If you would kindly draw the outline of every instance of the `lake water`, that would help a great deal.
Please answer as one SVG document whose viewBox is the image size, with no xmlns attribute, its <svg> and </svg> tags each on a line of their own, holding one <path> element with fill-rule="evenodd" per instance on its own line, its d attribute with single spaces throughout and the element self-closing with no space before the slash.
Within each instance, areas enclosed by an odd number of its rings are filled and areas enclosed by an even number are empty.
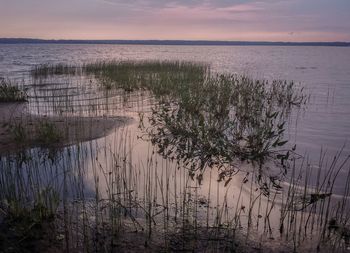
<svg viewBox="0 0 350 253">
<path fill-rule="evenodd" d="M 296 152 L 307 157 L 311 164 L 318 165 L 321 149 L 326 153 L 326 160 L 330 163 L 334 155 L 344 147 L 341 159 L 345 159 L 350 153 L 350 48 L 322 47 L 239 46 L 151 46 L 129 45 L 24 45 L 0 45 L 0 77 L 15 79 L 31 88 L 30 78 L 28 84 L 28 71 L 37 65 L 44 64 L 67 63 L 72 65 L 109 59 L 118 60 L 172 60 L 204 62 L 210 64 L 212 70 L 219 73 L 227 72 L 250 76 L 254 78 L 273 80 L 280 79 L 297 82 L 310 96 L 307 106 L 293 114 L 286 136 L 290 146 L 296 145 Z M 108 170 L 113 171 L 115 152 L 101 151 L 100 147 L 107 147 L 114 151 L 131 154 L 137 170 L 125 172 L 125 176 L 139 192 L 140 196 L 145 198 L 147 189 L 152 189 L 159 199 L 163 192 L 156 188 L 170 184 L 174 187 L 171 198 L 176 204 L 180 196 L 185 196 L 179 186 L 187 188 L 188 178 L 185 171 L 177 170 L 176 166 L 156 156 L 148 169 L 151 148 L 149 142 L 141 141 L 136 137 L 143 134 L 138 127 L 137 120 L 126 128 L 117 130 L 106 137 L 100 139 L 93 145 L 85 143 L 86 156 L 82 160 L 87 172 L 85 192 L 91 192 L 90 197 L 95 195 L 96 174 L 101 179 L 102 189 L 108 189 L 108 183 L 103 181 Z M 105 113 L 113 115 L 126 115 L 138 118 L 138 108 L 149 110 L 149 99 L 147 95 L 140 101 L 131 97 L 125 104 L 122 97 L 115 96 L 106 105 L 104 100 L 98 99 L 99 92 L 90 80 L 82 78 L 66 84 L 64 77 L 50 80 L 57 83 L 53 86 L 42 86 L 42 97 L 36 95 L 34 110 L 44 104 L 44 108 L 49 110 L 53 107 L 86 106 L 84 100 L 89 99 L 88 106 L 91 107 L 94 102 L 98 102 L 94 107 L 97 111 L 103 108 Z M 223 185 L 219 186 L 215 176 L 211 177 L 211 172 L 207 171 L 200 190 L 194 192 L 200 196 L 209 197 L 216 206 L 216 213 L 226 200 L 237 215 L 237 205 L 249 205 L 251 201 L 252 184 L 241 187 L 241 178 L 232 180 L 229 191 Z M 339 197 L 343 194 L 349 167 L 348 165 L 340 172 L 334 191 Z M 280 209 L 277 208 L 270 214 L 276 229 L 278 226 Z M 118 139 L 129 143 L 130 150 L 119 150 Z M 45 94 L 55 94 L 59 98 L 54 101 L 49 98 L 45 98 Z M 97 172 L 95 159 L 105 171 Z M 74 96 L 75 102 L 60 101 L 60 96 L 67 100 Z M 198 186 L 193 182 L 188 187 L 194 190 Z M 261 201 L 266 205 L 267 212 L 270 199 Z M 259 202 L 259 210 L 252 211 L 259 218 L 260 206 Z M 73 155 L 82 155 L 73 148 Z M 75 160 L 68 156 L 67 160 Z M 236 197 L 241 196 L 242 191 L 242 200 Z"/>
<path fill-rule="evenodd" d="M 22 78 L 29 69 L 36 65 L 46 63 L 67 63 L 74 64 L 105 59 L 130 60 L 142 60 L 147 59 L 197 61 L 209 63 L 214 71 L 244 74 L 257 78 L 292 80 L 302 85 L 311 96 L 309 104 L 298 120 L 297 131 L 293 128 L 290 132 L 290 141 L 296 143 L 301 154 L 307 153 L 314 159 L 318 159 L 321 148 L 333 154 L 345 144 L 345 153 L 350 154 L 350 145 L 346 145 L 350 140 L 350 48 L 324 47 L 290 47 L 268 46 L 153 46 L 128 45 L 0 45 L 0 76 Z"/>
</svg>

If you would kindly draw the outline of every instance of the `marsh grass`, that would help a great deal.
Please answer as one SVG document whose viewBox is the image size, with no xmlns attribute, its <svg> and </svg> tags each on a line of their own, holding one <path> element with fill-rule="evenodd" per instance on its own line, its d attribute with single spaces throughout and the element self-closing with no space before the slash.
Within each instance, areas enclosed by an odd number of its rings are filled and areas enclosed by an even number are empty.
<svg viewBox="0 0 350 253">
<path fill-rule="evenodd" d="M 327 242 L 333 242 L 325 251 L 347 248 L 349 179 L 342 199 L 333 198 L 333 187 L 340 172 L 349 168 L 348 161 L 340 161 L 338 153 L 330 165 L 321 159 L 316 184 L 312 181 L 313 168 L 306 159 L 300 164 L 294 148 L 287 148 L 284 136 L 288 117 L 292 110 L 301 108 L 308 98 L 296 84 L 283 81 L 268 82 L 235 75 L 213 75 L 206 64 L 174 62 L 97 62 L 76 67 L 61 65 L 57 67 L 48 65 L 35 68 L 31 74 L 36 78 L 47 78 L 51 75 L 87 75 L 98 80 L 94 85 L 100 85 L 100 91 L 105 95 L 103 104 L 97 104 L 93 98 L 87 102 L 67 89 L 45 91 L 36 97 L 39 112 L 45 111 L 64 112 L 80 115 L 104 113 L 116 108 L 110 95 L 120 90 L 118 101 L 123 106 L 137 108 L 141 132 L 138 136 L 124 128 L 118 130 L 110 137 L 75 145 L 54 151 L 41 148 L 13 156 L 0 156 L 0 190 L 1 208 L 5 217 L 11 212 L 24 216 L 28 213 L 31 219 L 45 221 L 47 217 L 54 217 L 54 227 L 51 231 L 55 238 L 59 238 L 65 252 L 157 251 L 238 252 L 251 251 L 252 240 L 255 248 L 264 251 L 260 238 L 272 238 L 285 242 L 285 249 L 298 251 L 305 242 L 317 241 L 311 246 L 313 251 L 317 251 L 317 243 L 321 251 Z M 43 140 L 56 135 L 51 127 L 42 125 Z M 283 171 L 270 176 L 265 166 L 277 166 Z M 143 94 L 157 98 L 145 107 L 139 100 L 143 101 Z M 147 141 L 142 150 L 136 148 L 138 141 Z M 45 80 L 41 79 L 35 88 L 42 88 Z M 78 85 L 77 90 L 86 88 Z M 27 230 L 27 236 L 34 232 Z M 244 248 L 244 242 L 251 246 Z M 42 215 L 37 216 L 37 208 Z M 257 230 L 259 237 L 253 236 Z"/>
<path fill-rule="evenodd" d="M 14 141 L 17 145 L 19 149 L 38 146 L 44 146 L 48 147 L 53 146 L 63 143 L 63 131 L 59 129 L 54 123 L 44 119 L 37 119 L 34 123 L 31 119 L 25 118 L 8 123 L 8 128 Z"/>
<path fill-rule="evenodd" d="M 3 102 L 23 102 L 27 101 L 27 95 L 25 90 L 21 88 L 16 84 L 7 79 L 1 78 L 0 76 L 0 103 Z"/>
<path fill-rule="evenodd" d="M 15 142 L 19 143 L 17 144 L 22 144 L 26 142 L 28 138 L 28 134 L 26 130 L 23 125 L 23 124 L 20 123 L 10 124 L 10 130 L 14 138 Z"/>
<path fill-rule="evenodd" d="M 50 247 L 50 240 L 55 240 L 54 236 L 52 237 L 53 222 L 56 216 L 56 212 L 60 201 L 57 191 L 45 180 L 46 173 L 41 174 L 34 170 L 38 168 L 38 163 L 39 159 L 45 163 L 45 158 L 41 157 L 34 161 L 31 152 L 25 151 L 14 156 L 2 157 L 0 168 L 1 172 L 0 181 L 0 186 L 1 192 L 0 197 L 1 201 L 0 206 L 2 221 L 1 223 L 0 240 L 1 249 L 5 252 L 28 252 L 39 251 L 41 246 Z"/>
<path fill-rule="evenodd" d="M 175 158 L 195 161 L 191 164 L 196 170 L 208 166 L 219 165 L 223 162 L 233 163 L 234 158 L 258 163 L 260 167 L 265 163 L 267 158 L 279 159 L 283 168 L 293 150 L 278 150 L 288 142 L 282 138 L 285 128 L 286 119 L 292 107 L 299 107 L 307 103 L 307 96 L 292 82 L 276 80 L 271 83 L 265 80 L 254 80 L 247 77 L 227 74 L 212 74 L 208 65 L 202 63 L 161 61 L 142 61 L 138 62 L 128 61 L 101 61 L 74 67 L 58 65 L 46 65 L 33 69 L 32 75 L 37 76 L 46 73 L 55 73 L 58 67 L 60 74 L 82 73 L 86 75 L 92 75 L 99 80 L 106 89 L 122 89 L 127 92 L 143 89 L 149 90 L 158 98 L 159 106 L 154 107 L 150 122 L 152 129 L 148 130 L 154 144 L 159 146 L 160 153 Z"/>
<path fill-rule="evenodd" d="M 45 78 L 49 77 L 53 75 L 61 75 L 72 74 L 76 74 L 77 68 L 74 67 L 74 66 L 63 64 L 58 64 L 52 65 L 47 64 L 43 65 L 35 66 L 34 69 L 31 70 L 31 73 L 34 78 Z"/>
<path fill-rule="evenodd" d="M 301 167 L 290 168 L 294 172 L 287 190 L 272 191 L 266 196 L 260 191 L 254 190 L 255 172 L 245 175 L 241 180 L 228 182 L 224 185 L 205 174 L 203 180 L 211 179 L 209 189 L 203 192 L 196 179 L 192 179 L 188 171 L 181 169 L 184 165 L 161 159 L 151 146 L 148 152 L 148 157 L 139 161 L 135 160 L 132 150 L 133 143 L 128 132 L 124 130 L 117 134 L 113 145 L 104 147 L 92 142 L 52 153 L 48 150 L 42 149 L 16 155 L 11 158 L 2 158 L 0 164 L 1 206 L 5 213 L 14 217 L 29 217 L 38 224 L 56 221 L 50 233 L 62 243 L 68 251 L 84 250 L 107 251 L 119 249 L 131 250 L 200 251 L 229 252 L 233 250 L 242 251 L 246 246 L 241 244 L 246 240 L 240 235 L 246 226 L 252 231 L 257 230 L 269 237 L 275 237 L 279 235 L 272 232 L 274 216 L 280 213 L 280 238 L 296 244 L 287 246 L 298 250 L 305 240 L 314 239 L 314 251 L 318 243 L 324 248 L 324 241 L 332 241 L 332 247 L 339 249 L 346 247 L 349 217 L 344 210 L 348 210 L 348 189 L 344 199 L 329 201 L 333 195 L 321 196 L 332 191 L 330 185 L 320 183 L 318 187 L 309 189 L 309 171 L 303 168 L 310 166 L 307 162 Z M 337 176 L 337 171 L 342 169 L 346 161 L 339 161 L 327 168 L 319 181 L 332 182 Z M 231 188 L 236 185 L 240 192 L 231 192 Z M 34 230 L 29 229 L 26 236 L 31 237 Z M 247 231 L 248 245 L 252 240 Z M 248 196 L 243 192 L 249 188 Z M 220 178 L 213 169 L 213 174 Z"/>
<path fill-rule="evenodd" d="M 55 124 L 51 122 L 45 121 L 43 121 L 39 123 L 38 127 L 37 131 L 36 129 L 37 135 L 36 140 L 41 143 L 44 144 L 48 145 L 51 144 L 59 143 L 62 137 L 60 132 Z"/>
</svg>

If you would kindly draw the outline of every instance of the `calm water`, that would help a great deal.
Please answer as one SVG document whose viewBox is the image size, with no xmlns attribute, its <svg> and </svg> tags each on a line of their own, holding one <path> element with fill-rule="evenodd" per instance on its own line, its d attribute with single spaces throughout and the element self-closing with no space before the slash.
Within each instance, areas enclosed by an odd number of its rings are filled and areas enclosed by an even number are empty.
<svg viewBox="0 0 350 253">
<path fill-rule="evenodd" d="M 350 48 L 314 47 L 236 46 L 225 47 L 219 46 L 178 46 L 100 45 L 0 45 L 0 76 L 21 78 L 30 68 L 37 64 L 67 62 L 71 64 L 105 59 L 142 60 L 140 59 L 182 60 L 208 62 L 216 72 L 230 72 L 249 75 L 258 78 L 291 80 L 301 83 L 311 95 L 311 99 L 307 109 L 298 120 L 297 131 L 290 131 L 290 137 L 292 141 L 297 143 L 299 152 L 304 153 L 306 152 L 316 159 L 317 155 L 322 147 L 330 152 L 335 152 L 350 140 Z M 350 152 L 349 144 L 345 151 Z"/>
<path fill-rule="evenodd" d="M 177 60 L 196 61 L 209 63 L 214 71 L 221 72 L 228 72 L 249 75 L 258 78 L 292 80 L 301 84 L 310 95 L 310 102 L 305 110 L 300 111 L 298 118 L 289 129 L 289 139 L 291 144 L 297 143 L 297 152 L 301 154 L 307 154 L 313 162 L 317 163 L 321 148 L 327 151 L 329 159 L 345 144 L 343 158 L 350 153 L 350 95 L 350 48 L 314 47 L 288 47 L 266 46 L 171 46 L 107 45 L 0 45 L 0 76 L 22 79 L 33 66 L 44 63 L 66 63 L 75 64 L 105 59 L 130 60 L 156 59 L 163 60 Z"/>
</svg>

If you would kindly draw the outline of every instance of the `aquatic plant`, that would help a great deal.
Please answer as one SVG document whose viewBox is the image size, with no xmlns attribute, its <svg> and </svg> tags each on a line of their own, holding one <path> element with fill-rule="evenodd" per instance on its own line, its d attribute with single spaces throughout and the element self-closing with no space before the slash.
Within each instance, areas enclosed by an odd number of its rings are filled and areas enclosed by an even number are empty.
<svg viewBox="0 0 350 253">
<path fill-rule="evenodd" d="M 266 81 L 253 80 L 247 77 L 243 77 L 227 75 L 221 75 L 211 78 L 207 78 L 200 89 L 190 89 L 180 94 L 177 99 L 165 103 L 161 103 L 152 110 L 152 114 L 149 119 L 150 126 L 146 129 L 150 136 L 153 144 L 157 145 L 161 154 L 166 157 L 177 161 L 181 160 L 190 168 L 191 174 L 197 171 L 201 174 L 206 167 L 226 168 L 221 179 L 224 179 L 228 171 L 227 166 L 231 168 L 232 174 L 240 168 L 240 163 L 245 162 L 256 164 L 258 170 L 257 179 L 260 183 L 264 177 L 271 179 L 264 171 L 263 167 L 268 160 L 272 160 L 277 166 L 282 168 L 282 173 L 286 174 L 286 164 L 294 153 L 294 149 L 287 149 L 282 147 L 287 143 L 283 136 L 285 130 L 288 114 L 292 106 L 299 106 L 305 103 L 307 98 L 300 90 L 292 89 L 293 85 L 282 81 L 273 81 L 272 86 Z M 282 96 L 287 96 L 287 98 L 282 101 Z"/>
<path fill-rule="evenodd" d="M 59 75 L 76 74 L 77 68 L 74 66 L 69 65 L 61 63 L 62 64 L 46 64 L 35 66 L 31 71 L 31 75 L 35 78 L 45 78 L 54 75 Z"/>
<path fill-rule="evenodd" d="M 22 148 L 24 149 L 29 147 L 40 146 L 47 146 L 45 147 L 54 146 L 59 146 L 58 144 L 62 144 L 63 140 L 62 131 L 58 129 L 56 125 L 52 122 L 45 120 L 39 119 L 38 121 L 34 122 L 24 117 L 23 119 L 12 122 L 5 124 L 10 132 L 14 142 L 17 144 L 18 148 Z"/>
<path fill-rule="evenodd" d="M 13 84 L 10 80 L 6 80 L 6 79 L 0 77 L 0 103 L 3 102 L 25 102 L 27 99 L 27 95 L 25 90 L 18 87 L 18 85 Z"/>
<path fill-rule="evenodd" d="M 208 64 L 176 61 L 96 61 L 98 62 L 84 64 L 80 66 L 62 65 L 63 64 L 53 65 L 42 65 L 34 68 L 31 73 L 33 77 L 45 77 L 60 74 L 71 75 L 79 74 L 92 75 L 99 79 L 103 87 L 107 89 L 123 89 L 129 92 L 139 89 L 148 89 L 153 91 L 157 96 L 164 95 L 171 95 L 171 94 L 196 83 L 203 82 L 209 70 Z"/>
<path fill-rule="evenodd" d="M 271 83 L 265 80 L 253 80 L 247 77 L 227 74 L 212 74 L 208 65 L 201 63 L 169 61 L 101 61 L 75 67 L 77 71 L 70 71 L 74 67 L 58 65 L 44 66 L 44 73 L 56 73 L 56 66 L 61 74 L 82 73 L 96 77 L 106 89 L 122 89 L 127 92 L 143 89 L 149 90 L 158 98 L 159 104 L 154 109 L 150 120 L 152 129 L 147 129 L 153 143 L 157 143 L 160 153 L 168 156 L 172 154 L 172 158 L 192 160 L 192 171 L 205 168 L 206 164 L 222 166 L 222 162 L 232 164 L 237 157 L 243 161 L 257 162 L 260 168 L 269 156 L 279 159 L 283 168 L 293 150 L 283 152 L 276 150 L 288 142 L 282 138 L 285 127 L 284 120 L 292 107 L 300 106 L 306 103 L 307 96 L 291 82 L 276 80 Z M 34 75 L 40 75 L 41 71 L 34 70 Z"/>
<path fill-rule="evenodd" d="M 10 131 L 11 131 L 15 141 L 16 142 L 19 144 L 23 144 L 27 139 L 28 138 L 27 134 L 28 134 L 22 123 L 15 123 L 10 125 Z"/>
<path fill-rule="evenodd" d="M 60 132 L 54 124 L 54 123 L 47 121 L 41 121 L 37 127 L 36 132 L 37 137 L 36 138 L 36 139 L 39 143 L 47 145 L 52 145 L 58 143 L 62 137 Z"/>
<path fill-rule="evenodd" d="M 304 240 L 319 240 L 322 249 L 332 237 L 332 247 L 339 249 L 343 248 L 349 218 L 346 214 L 348 209 L 349 180 L 342 200 L 333 198 L 332 185 L 340 168 L 333 164 L 320 166 L 319 184 L 310 189 L 311 171 L 309 163 L 296 166 L 294 148 L 287 146 L 284 135 L 290 110 L 303 106 L 307 98 L 297 84 L 280 81 L 269 82 L 240 76 L 211 74 L 208 67 L 194 67 L 194 74 L 178 65 L 170 63 L 159 67 L 156 63 L 148 64 L 141 62 L 102 62 L 76 67 L 76 71 L 68 70 L 66 74 L 87 75 L 96 82 L 106 99 L 100 104 L 91 99 L 86 104 L 72 96 L 56 90 L 38 97 L 38 104 L 48 101 L 49 110 L 66 110 L 79 115 L 103 113 L 109 110 L 117 110 L 111 105 L 115 100 L 123 105 L 134 105 L 140 112 L 140 128 L 146 131 L 141 139 L 154 141 L 155 146 L 147 142 L 145 156 L 140 158 L 133 141 L 137 136 L 129 135 L 124 129 L 116 131 L 111 143 L 104 139 L 76 145 L 65 149 L 55 157 L 45 156 L 39 151 L 35 151 L 25 167 L 32 170 L 9 170 L 17 166 L 9 163 L 6 156 L 0 160 L 0 180 L 7 193 L 12 189 L 8 183 L 15 179 L 19 189 L 24 189 L 23 183 L 33 178 L 32 190 L 34 198 L 47 186 L 46 182 L 60 193 L 60 205 L 57 211 L 57 220 L 61 227 L 60 235 L 66 251 L 110 251 L 128 246 L 135 250 L 184 251 L 229 251 L 244 252 L 239 249 L 240 242 L 249 242 L 251 230 L 256 229 L 261 237 L 274 238 L 277 232 L 290 251 L 298 249 Z M 145 89 L 157 99 L 150 102 L 153 107 L 151 111 L 131 102 L 144 99 L 141 94 Z M 284 176 L 266 174 L 262 164 L 271 165 L 271 161 L 278 164 Z M 280 229 L 275 231 L 272 223 L 275 219 Z M 10 171 L 23 177 L 9 176 Z M 18 203 L 29 203 L 22 197 Z M 287 187 L 280 182 L 284 179 L 288 183 Z M 258 241 L 256 248 L 264 249 Z M 247 237 L 240 240 L 241 232 Z M 7 200 L 7 196 L 3 193 L 2 200 Z M 87 82 L 78 87 L 83 89 Z M 50 180 L 42 176 L 49 175 Z M 111 98 L 119 93 L 116 99 Z"/>
</svg>

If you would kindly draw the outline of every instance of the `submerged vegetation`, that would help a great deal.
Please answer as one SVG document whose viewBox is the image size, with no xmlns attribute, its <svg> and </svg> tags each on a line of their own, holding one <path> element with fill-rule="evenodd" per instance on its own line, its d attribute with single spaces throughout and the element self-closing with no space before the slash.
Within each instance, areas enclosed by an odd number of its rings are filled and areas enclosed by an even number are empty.
<svg viewBox="0 0 350 253">
<path fill-rule="evenodd" d="M 82 73 L 96 77 L 106 89 L 122 89 L 127 92 L 145 89 L 151 91 L 159 101 L 153 108 L 149 118 L 150 126 L 146 129 L 153 144 L 157 144 L 161 154 L 172 159 L 181 160 L 190 167 L 192 173 L 198 170 L 202 173 L 207 166 L 211 167 L 215 166 L 220 168 L 226 165 L 238 170 L 237 160 L 252 162 L 257 164 L 261 173 L 263 166 L 269 158 L 277 159 L 285 174 L 285 164 L 295 150 L 282 149 L 287 142 L 283 137 L 286 125 L 286 120 L 292 107 L 300 107 L 307 102 L 308 96 L 303 93 L 303 89 L 292 82 L 277 80 L 271 82 L 264 80 L 254 80 L 245 76 L 212 73 L 209 66 L 205 64 L 191 62 L 149 61 L 133 62 L 103 61 L 75 67 L 62 65 L 44 66 L 35 68 L 31 74 L 35 77 L 49 73 L 69 74 L 74 73 Z M 263 174 L 258 174 L 259 182 Z"/>
<path fill-rule="evenodd" d="M 319 165 L 315 170 L 307 159 L 297 154 L 297 149 L 290 144 L 285 133 L 293 110 L 303 109 L 309 98 L 303 89 L 293 82 L 259 80 L 237 75 L 213 73 L 208 65 L 202 63 L 159 61 L 102 61 L 76 66 L 62 64 L 37 66 L 31 72 L 34 82 L 33 87 L 38 106 L 34 111 L 47 111 L 63 115 L 77 115 L 106 114 L 115 110 L 122 100 L 124 108 L 132 108 L 139 116 L 139 127 L 120 128 L 105 138 L 56 149 L 44 147 L 25 150 L 16 154 L 0 155 L 0 247 L 6 252 L 29 251 L 33 249 L 29 241 L 34 240 L 40 246 L 46 239 L 65 252 L 117 252 L 128 251 L 251 252 L 252 248 L 263 251 L 271 241 L 283 241 L 283 251 L 304 251 L 339 252 L 349 247 L 350 218 L 349 213 L 350 180 L 349 157 L 342 161 L 338 152 L 329 165 L 321 152 Z M 69 93 L 70 86 L 62 92 L 40 80 L 52 77 L 62 78 L 85 77 L 80 93 L 89 85 L 97 87 L 90 93 L 102 96 L 100 105 L 89 94 L 84 105 L 82 97 Z M 38 123 L 37 142 L 49 144 L 61 140 L 60 130 L 48 122 Z M 345 190 L 340 198 L 332 196 L 339 173 L 346 170 Z M 19 124 L 12 128 L 15 139 L 23 143 L 28 136 L 27 126 Z M 36 93 L 46 85 L 46 93 Z"/>
</svg>

